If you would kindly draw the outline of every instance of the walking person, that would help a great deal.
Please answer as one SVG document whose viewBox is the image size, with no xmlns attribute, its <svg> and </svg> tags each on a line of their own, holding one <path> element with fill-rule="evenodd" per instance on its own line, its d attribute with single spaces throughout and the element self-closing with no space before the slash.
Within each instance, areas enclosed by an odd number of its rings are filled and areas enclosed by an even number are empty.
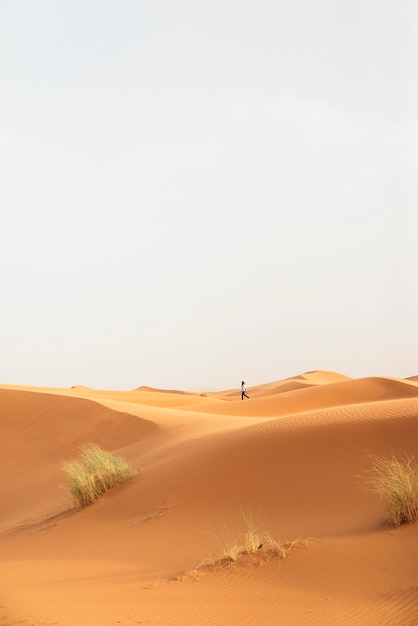
<svg viewBox="0 0 418 626">
<path fill-rule="evenodd" d="M 241 386 L 241 398 L 243 401 L 244 397 L 249 398 L 246 391 L 246 386 L 245 381 L 242 381 Z"/>
</svg>

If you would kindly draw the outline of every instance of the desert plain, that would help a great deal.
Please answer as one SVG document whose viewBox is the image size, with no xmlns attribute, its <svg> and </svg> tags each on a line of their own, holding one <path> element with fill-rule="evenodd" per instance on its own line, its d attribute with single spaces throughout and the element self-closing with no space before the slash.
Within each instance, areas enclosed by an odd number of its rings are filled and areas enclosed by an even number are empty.
<svg viewBox="0 0 418 626">
<path fill-rule="evenodd" d="M 366 487 L 364 477 L 371 468 L 371 455 L 409 455 L 418 459 L 418 376 L 405 379 L 374 376 L 355 379 L 336 372 L 314 371 L 253 387 L 248 383 L 249 400 L 241 400 L 239 387 L 218 392 L 165 390 L 143 387 L 128 391 L 97 390 L 80 386 L 64 389 L 0 385 L 1 504 L 0 527 L 0 626 L 131 626 L 141 624 L 160 626 L 387 625 L 407 626 L 418 623 L 418 522 L 392 527 L 386 520 L 385 502 Z M 91 505 L 76 512 L 62 463 L 77 456 L 80 446 L 91 441 L 127 460 L 138 472 L 133 479 L 109 491 Z M 242 551 L 236 560 L 224 556 L 229 547 L 243 543 L 249 519 L 261 537 L 260 546 L 252 553 Z M 281 555 L 268 548 L 267 535 L 286 548 Z"/>
</svg>

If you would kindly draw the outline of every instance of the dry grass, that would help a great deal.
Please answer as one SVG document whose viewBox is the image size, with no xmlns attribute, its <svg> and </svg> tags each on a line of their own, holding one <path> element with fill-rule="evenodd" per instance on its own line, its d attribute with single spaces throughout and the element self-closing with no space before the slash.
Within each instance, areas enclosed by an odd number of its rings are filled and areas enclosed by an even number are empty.
<svg viewBox="0 0 418 626">
<path fill-rule="evenodd" d="M 224 523 L 222 525 L 220 535 L 216 535 L 219 539 L 222 546 L 221 556 L 218 558 L 205 558 L 195 571 L 232 564 L 244 559 L 261 557 L 261 559 L 276 558 L 284 559 L 290 550 L 307 545 L 308 540 L 297 540 L 290 542 L 283 543 L 278 541 L 268 532 L 264 528 L 259 519 L 255 518 L 250 510 L 247 514 L 241 510 L 245 529 L 244 532 L 239 532 Z"/>
<path fill-rule="evenodd" d="M 396 456 L 392 455 L 391 457 L 385 457 L 371 456 L 373 467 L 364 477 L 367 485 L 373 491 L 379 494 L 387 503 L 388 522 L 396 526 L 412 522 L 418 518 L 418 476 L 413 455 Z"/>
<path fill-rule="evenodd" d="M 283 543 L 278 541 L 269 533 L 265 531 L 264 538 L 265 544 L 264 544 L 267 548 L 267 552 L 274 556 L 282 559 L 286 558 L 287 554 L 298 542 L 298 541 Z M 302 545 L 302 542 L 299 544 Z"/>
<path fill-rule="evenodd" d="M 245 513 L 241 511 L 245 525 L 244 542 L 244 551 L 251 554 L 256 553 L 263 545 L 266 539 L 266 534 L 259 519 L 255 519 L 251 511 Z"/>
<path fill-rule="evenodd" d="M 73 496 L 75 505 L 77 509 L 81 509 L 91 504 L 108 490 L 128 480 L 134 476 L 136 472 L 122 457 L 118 457 L 103 449 L 97 444 L 87 444 L 80 449 L 80 458 L 75 460 L 67 461 L 63 462 L 63 468 L 69 478 L 69 488 Z"/>
<path fill-rule="evenodd" d="M 221 556 L 220 560 L 226 560 L 230 562 L 234 562 L 238 560 L 242 547 L 240 543 L 240 537 L 236 533 L 232 531 L 230 527 L 223 522 L 221 530 L 221 543 L 223 547 Z"/>
</svg>

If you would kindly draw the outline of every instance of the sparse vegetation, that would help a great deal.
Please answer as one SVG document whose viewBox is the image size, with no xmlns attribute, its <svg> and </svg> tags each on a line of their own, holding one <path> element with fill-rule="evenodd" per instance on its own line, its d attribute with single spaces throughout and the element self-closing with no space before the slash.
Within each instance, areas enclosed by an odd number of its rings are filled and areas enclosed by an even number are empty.
<svg viewBox="0 0 418 626">
<path fill-rule="evenodd" d="M 245 525 L 244 542 L 244 551 L 251 554 L 262 548 L 266 538 L 266 533 L 262 530 L 262 525 L 259 520 L 255 520 L 251 511 L 245 513 L 241 511 Z"/>
<path fill-rule="evenodd" d="M 412 522 L 418 518 L 418 476 L 413 455 L 397 456 L 393 455 L 389 457 L 372 456 L 371 458 L 373 465 L 372 469 L 365 475 L 366 484 L 375 492 L 379 494 L 387 503 L 388 522 L 396 526 Z"/>
<path fill-rule="evenodd" d="M 80 458 L 73 460 L 63 462 L 63 468 L 69 478 L 69 488 L 73 496 L 76 508 L 81 509 L 91 504 L 108 490 L 128 480 L 134 476 L 136 472 L 122 457 L 116 456 L 100 447 L 99 445 L 90 443 L 82 447 L 80 451 Z"/>
<path fill-rule="evenodd" d="M 263 528 L 263 524 L 253 516 L 252 511 L 246 513 L 242 512 L 245 529 L 244 533 L 234 531 L 227 525 L 223 524 L 220 536 L 220 540 L 222 544 L 222 554 L 218 559 L 205 558 L 197 569 L 198 570 L 220 566 L 227 564 L 235 563 L 242 559 L 249 558 L 259 555 L 262 559 L 275 558 L 284 559 L 289 551 L 298 547 L 305 546 L 308 540 L 298 540 L 282 543 L 278 541 L 268 532 Z"/>
<path fill-rule="evenodd" d="M 221 560 L 226 560 L 230 562 L 234 562 L 238 560 L 239 556 L 243 549 L 242 547 L 240 535 L 238 535 L 234 532 L 226 524 L 222 524 L 221 538 L 223 549 Z"/>
<path fill-rule="evenodd" d="M 282 559 L 286 558 L 287 553 L 292 549 L 298 547 L 302 547 L 307 544 L 307 540 L 301 540 L 301 539 L 289 542 L 282 543 L 278 541 L 269 533 L 265 531 L 264 538 L 264 544 L 268 553 L 274 556 Z"/>
</svg>

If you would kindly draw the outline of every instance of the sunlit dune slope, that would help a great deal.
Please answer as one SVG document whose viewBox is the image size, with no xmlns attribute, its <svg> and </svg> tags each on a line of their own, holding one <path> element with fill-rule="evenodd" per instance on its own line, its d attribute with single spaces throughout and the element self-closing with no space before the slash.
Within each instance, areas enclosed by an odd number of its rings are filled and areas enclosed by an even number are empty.
<svg viewBox="0 0 418 626">
<path fill-rule="evenodd" d="M 215 407 L 208 405 L 200 407 L 201 412 L 207 411 L 216 414 L 252 416 L 256 417 L 268 417 L 295 414 L 316 409 L 353 404 L 397 399 L 411 397 L 418 397 L 418 387 L 414 382 L 390 378 L 369 377 L 371 378 L 358 379 L 319 385 L 310 385 L 297 389 L 287 388 L 277 384 L 273 389 L 269 388 L 265 395 L 261 395 L 258 387 L 253 398 L 251 387 L 248 391 L 252 401 L 245 400 L 240 403 L 229 403 L 219 404 Z M 235 396 L 240 399 L 238 391 Z M 190 410 L 194 407 L 189 405 Z"/>
<path fill-rule="evenodd" d="M 371 465 L 370 455 L 410 454 L 418 458 L 418 386 L 415 381 L 373 377 L 354 380 L 333 372 L 313 372 L 249 389 L 251 399 L 242 401 L 238 389 L 206 394 L 142 388 L 131 391 L 94 390 L 79 386 L 65 389 L 0 388 L 0 441 L 2 457 L 0 547 L 4 566 L 0 571 L 0 623 L 20 623 L 95 626 L 144 622 L 157 625 L 271 624 L 308 625 L 410 623 L 418 616 L 416 608 L 418 537 L 416 524 L 395 531 L 384 526 L 384 506 L 377 496 L 366 491 L 362 477 Z M 94 505 L 74 514 L 61 461 L 74 456 L 82 443 L 93 441 L 124 457 L 141 472 L 130 481 L 102 496 Z M 311 538 L 311 542 L 282 561 L 269 561 L 261 550 L 254 562 L 200 572 L 198 585 L 186 574 L 205 559 L 220 557 L 226 541 L 225 528 L 233 532 L 243 531 L 243 513 L 248 512 L 279 541 Z"/>
<path fill-rule="evenodd" d="M 348 376 L 335 372 L 317 370 L 308 372 L 278 381 L 266 383 L 250 387 L 251 391 L 252 397 L 259 397 L 282 392 L 306 388 L 310 386 L 323 385 L 350 380 Z M 228 390 L 221 393 L 224 398 L 236 398 L 240 392 L 240 388 Z"/>
<path fill-rule="evenodd" d="M 299 462 L 314 468 L 316 458 L 321 457 L 321 486 L 331 464 L 349 473 L 347 462 L 342 466 L 336 461 L 349 450 L 348 458 L 353 458 L 353 447 L 358 450 L 357 459 L 380 440 L 379 435 L 384 423 L 386 428 L 406 429 L 401 438 L 405 447 L 410 442 L 415 425 L 408 415 L 415 410 L 418 386 L 394 379 L 368 378 L 313 386 L 300 390 L 261 397 L 249 401 L 223 402 L 218 398 L 199 398 L 203 403 L 166 408 L 164 400 L 171 394 L 157 391 L 145 391 L 144 405 L 131 403 L 132 392 L 111 392 L 109 397 L 102 392 L 90 392 L 95 401 L 82 398 L 4 389 L 0 391 L 2 406 L 2 439 L 5 449 L 14 453 L 5 455 L 4 463 L 11 475 L 11 480 L 3 486 L 3 502 L 10 503 L 15 515 L 8 523 L 17 522 L 22 505 L 27 518 L 43 507 L 65 501 L 62 485 L 64 477 L 59 468 L 61 460 L 75 454 L 79 445 L 87 441 L 97 441 L 111 450 L 123 450 L 130 460 L 145 470 L 152 467 L 154 478 L 161 463 L 165 471 L 173 464 L 167 475 L 155 489 L 165 491 L 164 485 L 172 484 L 173 476 L 184 466 L 184 475 L 177 480 L 181 492 L 189 482 L 196 487 L 188 505 L 195 507 L 202 487 L 206 496 L 213 489 L 215 494 L 226 493 L 218 508 L 243 505 L 249 484 L 251 498 L 265 508 L 270 497 L 265 490 L 266 485 L 284 479 L 283 489 L 291 475 L 291 501 Z M 306 491 L 303 502 L 322 500 L 311 486 Z M 126 413 L 110 409 L 101 402 L 122 407 L 126 406 Z M 170 413 L 169 425 L 176 425 L 175 432 L 167 428 L 166 411 Z M 195 480 L 197 475 L 202 477 L 207 474 L 205 486 Z M 143 476 L 138 483 L 138 489 L 143 490 L 146 480 Z M 329 502 L 338 501 L 339 487 Z M 176 493 L 167 494 L 163 498 L 178 497 Z M 356 435 L 361 436 L 361 445 L 357 442 Z M 257 487 L 260 475 L 264 481 Z M 21 499 L 15 498 L 21 488 Z"/>
</svg>

